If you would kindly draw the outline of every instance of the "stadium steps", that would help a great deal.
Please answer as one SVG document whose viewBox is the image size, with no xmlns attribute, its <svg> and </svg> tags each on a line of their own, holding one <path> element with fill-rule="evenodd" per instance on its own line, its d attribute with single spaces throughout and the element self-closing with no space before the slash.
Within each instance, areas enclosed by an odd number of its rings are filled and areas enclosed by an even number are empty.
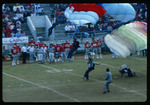
<svg viewBox="0 0 150 105">
<path fill-rule="evenodd" d="M 36 28 L 37 37 L 43 36 L 41 37 L 46 37 L 45 28 L 46 27 L 38 27 L 40 28 Z"/>
<path fill-rule="evenodd" d="M 27 24 L 28 23 L 23 23 L 21 24 L 21 28 L 26 34 L 26 36 L 30 37 L 28 38 L 32 37 L 32 34 Z"/>
</svg>

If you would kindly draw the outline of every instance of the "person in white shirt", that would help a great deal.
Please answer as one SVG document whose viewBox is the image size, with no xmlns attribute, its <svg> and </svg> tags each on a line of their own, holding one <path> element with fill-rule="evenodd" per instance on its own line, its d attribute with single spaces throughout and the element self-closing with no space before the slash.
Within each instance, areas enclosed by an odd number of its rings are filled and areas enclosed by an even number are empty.
<svg viewBox="0 0 150 105">
<path fill-rule="evenodd" d="M 27 49 L 29 52 L 30 59 L 30 63 L 34 63 L 33 59 L 34 53 L 34 49 L 35 51 L 34 45 L 31 43 L 29 47 Z"/>
<path fill-rule="evenodd" d="M 21 49 L 21 50 L 23 57 L 23 64 L 26 64 L 26 59 L 27 51 L 26 44 L 24 44 L 24 45 Z"/>
<path fill-rule="evenodd" d="M 70 32 L 70 25 L 68 23 L 65 27 L 65 32 L 67 36 Z"/>
<path fill-rule="evenodd" d="M 17 21 L 18 19 L 17 15 L 15 14 L 13 18 L 13 20 Z"/>
<path fill-rule="evenodd" d="M 20 8 L 20 12 L 24 12 L 25 10 L 23 6 L 21 4 Z"/>
</svg>

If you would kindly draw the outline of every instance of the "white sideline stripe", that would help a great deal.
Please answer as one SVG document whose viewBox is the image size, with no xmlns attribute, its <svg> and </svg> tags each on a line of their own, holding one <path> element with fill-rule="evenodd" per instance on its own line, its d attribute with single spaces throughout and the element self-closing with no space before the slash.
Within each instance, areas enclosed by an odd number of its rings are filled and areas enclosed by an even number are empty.
<svg viewBox="0 0 150 105">
<path fill-rule="evenodd" d="M 112 83 L 111 84 L 112 86 L 120 88 L 120 89 L 129 90 L 129 89 L 121 87 Z M 136 91 L 131 91 L 132 93 L 143 96 L 144 97 L 146 97 L 146 95 L 140 93 L 134 92 Z M 65 73 L 77 76 L 82 77 L 82 75 L 74 74 L 76 73 L 65 72 Z M 91 80 L 94 80 L 101 83 L 104 83 L 104 81 L 99 81 L 101 80 L 91 78 Z M 47 68 L 51 68 L 56 69 L 54 68 L 49 66 L 41 65 L 42 66 Z M 57 70 L 59 70 L 58 68 Z"/>
<path fill-rule="evenodd" d="M 40 85 L 27 80 L 23 79 L 20 78 L 7 73 L 4 72 L 2 73 L 6 75 L 14 78 L 20 80 L 24 82 L 29 83 L 33 85 L 39 86 L 39 87 L 47 89 L 51 91 L 60 95 L 68 98 L 75 101 L 76 102 L 80 102 L 80 101 L 76 99 L 66 95 L 62 93 L 51 88 Z"/>
<path fill-rule="evenodd" d="M 131 57 L 133 59 L 142 60 L 146 60 L 148 59 L 139 58 Z"/>
</svg>

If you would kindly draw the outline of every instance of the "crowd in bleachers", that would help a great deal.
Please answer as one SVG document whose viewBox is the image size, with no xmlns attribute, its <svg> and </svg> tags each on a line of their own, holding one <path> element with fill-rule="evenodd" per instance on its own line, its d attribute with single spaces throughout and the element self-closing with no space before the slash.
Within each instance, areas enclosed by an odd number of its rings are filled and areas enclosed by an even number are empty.
<svg viewBox="0 0 150 105">
<path fill-rule="evenodd" d="M 27 16 L 46 15 L 45 14 L 43 8 L 39 5 L 41 4 L 31 3 L 13 3 L 15 4 L 11 3 L 13 4 L 3 4 L 2 7 L 2 36 L 3 38 L 8 37 L 19 37 L 26 36 L 26 34 L 22 29 L 21 24 L 25 22 L 26 22 L 27 18 Z"/>
<path fill-rule="evenodd" d="M 17 37 L 26 36 L 26 34 L 22 29 L 21 24 L 27 21 L 27 16 L 34 16 L 41 15 L 45 15 L 45 13 L 43 9 L 40 5 L 40 3 L 14 3 L 10 4 L 3 4 L 2 7 L 2 37 Z M 52 11 L 51 17 L 52 19 L 52 25 L 53 23 L 62 24 L 66 24 L 66 26 L 64 28 L 67 36 L 68 33 L 73 36 L 76 35 L 80 35 L 81 33 L 85 36 L 83 37 L 88 37 L 94 35 L 96 31 L 97 32 L 106 31 L 111 32 L 112 30 L 117 28 L 123 24 L 125 24 L 124 23 L 114 20 L 113 18 L 107 15 L 102 16 L 99 20 L 96 25 L 95 25 L 79 26 L 74 25 L 75 27 L 69 29 L 69 33 L 68 30 L 65 30 L 67 25 L 68 24 L 71 28 L 71 24 L 72 24 L 69 20 L 68 21 L 64 15 L 65 8 L 66 9 L 69 5 L 70 4 L 65 4 L 59 3 L 61 4 L 50 4 L 51 6 L 50 10 Z M 147 22 L 147 5 L 143 3 L 139 4 L 140 3 L 131 3 L 131 4 L 134 8 L 136 11 L 136 18 L 132 21 L 143 21 Z"/>
<path fill-rule="evenodd" d="M 70 34 L 72 36 L 77 35 L 81 35 L 82 32 L 83 37 L 95 36 L 95 32 L 99 32 L 106 31 L 109 33 L 113 30 L 118 28 L 119 27 L 124 24 L 125 24 L 127 23 L 123 23 L 114 19 L 108 15 L 105 14 L 105 15 L 100 18 L 96 25 L 92 26 L 94 25 L 77 26 L 75 25 L 74 24 L 75 28 L 72 28 L 72 24 L 70 21 L 65 18 L 64 13 L 65 9 L 70 5 L 68 4 L 53 4 L 52 8 L 50 9 L 53 10 L 51 17 L 52 17 L 53 23 L 61 24 L 65 24 L 65 27 L 64 27 L 66 35 Z M 130 3 L 136 11 L 136 18 L 133 20 L 131 21 L 142 21 L 147 22 L 147 5 L 144 3 Z M 71 28 L 69 28 L 70 26 Z"/>
</svg>

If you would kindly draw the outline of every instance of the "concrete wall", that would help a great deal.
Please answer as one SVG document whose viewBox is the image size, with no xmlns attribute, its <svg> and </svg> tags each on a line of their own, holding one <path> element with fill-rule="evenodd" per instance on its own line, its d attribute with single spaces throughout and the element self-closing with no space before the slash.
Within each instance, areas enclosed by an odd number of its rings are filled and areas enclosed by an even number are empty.
<svg viewBox="0 0 150 105">
<path fill-rule="evenodd" d="M 48 30 L 52 25 L 47 15 L 45 15 L 45 27 L 46 35 L 48 38 Z"/>
<path fill-rule="evenodd" d="M 36 40 L 36 30 L 34 25 L 30 17 L 27 17 L 27 24 L 35 40 Z"/>
<path fill-rule="evenodd" d="M 47 38 L 48 36 L 48 30 L 52 25 L 47 15 L 43 16 L 31 16 L 27 18 L 27 23 L 30 30 L 35 40 L 37 41 L 37 37 L 36 28 L 44 28 L 45 26 L 45 33 Z"/>
<path fill-rule="evenodd" d="M 43 27 L 45 27 L 45 16 L 30 16 L 30 20 L 31 19 L 33 23 L 36 28 Z"/>
</svg>

